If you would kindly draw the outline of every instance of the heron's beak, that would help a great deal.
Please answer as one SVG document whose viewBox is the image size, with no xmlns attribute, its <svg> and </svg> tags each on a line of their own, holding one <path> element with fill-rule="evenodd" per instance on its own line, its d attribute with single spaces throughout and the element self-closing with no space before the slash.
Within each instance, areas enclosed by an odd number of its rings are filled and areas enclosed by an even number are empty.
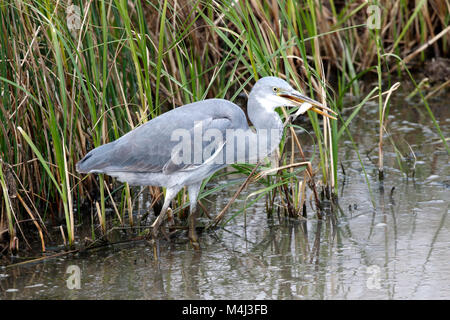
<svg viewBox="0 0 450 320">
<path fill-rule="evenodd" d="M 282 92 L 278 94 L 279 96 L 284 98 L 297 104 L 300 106 L 304 103 L 308 103 L 312 106 L 311 107 L 307 109 L 310 109 L 315 112 L 331 119 L 338 120 L 334 116 L 328 113 L 327 113 L 323 111 L 327 111 L 335 115 L 337 115 L 337 113 L 329 108 L 314 100 L 297 92 Z"/>
</svg>

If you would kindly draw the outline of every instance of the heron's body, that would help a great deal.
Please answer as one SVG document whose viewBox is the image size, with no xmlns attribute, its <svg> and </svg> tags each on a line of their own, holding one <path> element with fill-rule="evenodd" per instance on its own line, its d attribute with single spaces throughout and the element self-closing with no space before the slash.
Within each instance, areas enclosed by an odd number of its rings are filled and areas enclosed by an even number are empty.
<svg viewBox="0 0 450 320">
<path fill-rule="evenodd" d="M 320 104 L 299 94 L 284 81 L 273 77 L 265 77 L 256 83 L 249 96 L 247 111 L 256 131 L 255 133 L 249 128 L 245 114 L 236 104 L 223 99 L 209 99 L 181 106 L 159 116 L 136 128 L 115 141 L 98 147 L 88 153 L 77 165 L 77 170 L 82 173 L 105 173 L 131 185 L 151 185 L 165 187 L 167 192 L 161 213 L 153 227 L 158 228 L 171 201 L 183 186 L 187 186 L 191 203 L 190 212 L 190 239 L 196 242 L 194 226 L 196 202 L 200 187 L 203 180 L 218 170 L 232 163 L 247 162 L 255 162 L 266 156 L 278 147 L 283 127 L 281 120 L 275 110 L 276 106 L 289 105 L 289 101 L 283 95 L 295 94 L 295 101 L 311 101 L 320 107 Z M 186 140 L 183 146 L 191 148 L 190 161 L 184 162 L 175 161 L 174 150 L 181 140 L 173 139 L 177 132 L 185 133 L 193 140 Z M 257 153 L 250 151 L 250 147 L 258 143 L 263 139 L 270 141 Z M 244 139 L 245 153 L 239 152 L 236 142 Z M 212 138 L 206 135 L 214 132 L 216 145 L 212 143 Z M 269 131 L 276 132 L 270 140 L 266 137 Z M 210 146 L 210 152 L 203 152 Z"/>
<path fill-rule="evenodd" d="M 225 166 L 226 165 L 210 165 L 202 163 L 184 167 L 171 167 L 167 166 L 171 159 L 171 151 L 178 142 L 171 139 L 174 130 L 184 129 L 190 131 L 196 123 L 201 122 L 204 126 L 216 128 L 223 132 L 224 138 L 226 129 L 235 129 L 242 128 L 249 131 L 245 114 L 238 106 L 226 100 L 220 99 L 208 99 L 178 107 L 151 120 L 133 130 L 116 140 L 92 150 L 78 165 L 78 171 L 83 172 L 91 172 L 106 173 L 132 185 L 150 185 L 166 187 L 184 186 L 200 182 L 206 177 Z"/>
</svg>

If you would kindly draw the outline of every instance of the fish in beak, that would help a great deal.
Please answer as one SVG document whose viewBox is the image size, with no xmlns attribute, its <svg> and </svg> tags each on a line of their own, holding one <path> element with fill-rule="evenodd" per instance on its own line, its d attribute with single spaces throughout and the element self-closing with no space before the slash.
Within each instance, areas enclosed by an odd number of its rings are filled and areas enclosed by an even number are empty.
<svg viewBox="0 0 450 320">
<path fill-rule="evenodd" d="M 305 105 L 308 107 L 300 113 L 303 113 L 310 109 L 315 112 L 321 115 L 331 119 L 337 120 L 337 118 L 330 114 L 338 115 L 337 113 L 329 108 L 314 100 L 295 91 L 296 92 L 282 92 L 277 95 L 284 98 L 300 106 Z M 323 112 L 325 111 L 331 112 L 331 114 Z"/>
</svg>

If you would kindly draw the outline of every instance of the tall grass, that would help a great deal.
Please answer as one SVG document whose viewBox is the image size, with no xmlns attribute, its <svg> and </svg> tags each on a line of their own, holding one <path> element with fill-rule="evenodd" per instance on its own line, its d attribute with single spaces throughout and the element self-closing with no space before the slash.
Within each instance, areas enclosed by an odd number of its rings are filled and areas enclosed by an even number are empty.
<svg viewBox="0 0 450 320">
<path fill-rule="evenodd" d="M 6 211 L 6 218 L 8 227 L 9 239 L 9 250 L 16 251 L 15 245 L 15 241 L 14 241 L 16 237 L 14 225 L 15 221 L 14 215 L 9 192 L 9 189 L 6 182 L 5 175 L 3 172 L 3 164 L 4 163 L 0 162 L 0 184 L 2 188 L 3 193 L 3 197 Z"/>
<path fill-rule="evenodd" d="M 377 73 L 380 93 L 384 75 L 397 61 L 380 60 L 383 54 L 388 53 L 403 58 L 415 53 L 418 46 L 423 48 L 418 58 L 423 60 L 430 54 L 448 54 L 448 36 L 440 34 L 448 22 L 448 9 L 437 2 L 418 1 L 414 5 L 404 2 L 378 1 L 382 13 L 381 28 L 374 37 L 365 25 L 367 18 L 367 1 L 321 2 L 312 0 L 262 1 L 178 1 L 166 0 L 140 1 L 112 0 L 90 1 L 4 1 L 0 1 L 0 160 L 12 166 L 23 201 L 15 214 L 21 216 L 29 209 L 44 219 L 22 224 L 30 230 L 45 229 L 44 221 L 63 226 L 70 246 L 77 241 L 76 221 L 82 221 L 84 200 L 92 204 L 98 202 L 98 213 L 92 221 L 93 235 L 105 233 L 115 220 L 133 225 L 132 202 L 133 190 L 102 175 L 81 177 L 75 173 L 75 163 L 94 147 L 116 139 L 133 128 L 174 107 L 205 98 L 220 97 L 235 100 L 242 92 L 247 92 L 258 78 L 268 75 L 283 77 L 308 95 L 327 104 L 334 110 L 343 110 L 342 97 L 350 93 L 364 101 L 361 77 L 369 73 Z M 296 124 L 288 126 L 285 142 L 291 145 L 282 146 L 278 173 L 257 180 L 263 185 L 254 198 L 266 196 L 268 211 L 279 198 L 293 217 L 302 214 L 306 187 L 310 187 L 316 197 L 316 205 L 321 206 L 316 183 L 321 177 L 325 195 L 333 193 L 337 186 L 338 150 L 339 139 L 356 113 L 341 122 L 324 120 L 323 125 L 315 113 L 310 113 L 310 117 L 318 151 L 318 158 L 306 159 L 300 146 L 308 141 L 295 136 Z M 21 219 L 13 219 L 2 181 L 3 197 L 1 212 L 6 212 L 10 234 Z M 74 24 L 71 3 L 80 9 L 80 18 Z M 253 168 L 235 165 L 237 172 L 249 174 Z M 205 197 L 213 191 L 204 188 L 200 198 Z M 115 214 L 106 215 L 107 207 L 114 207 Z M 330 79 L 337 79 L 337 86 L 331 87 Z M 295 167 L 296 161 L 310 164 Z M 114 199 L 120 199 L 119 205 L 113 204 Z"/>
</svg>

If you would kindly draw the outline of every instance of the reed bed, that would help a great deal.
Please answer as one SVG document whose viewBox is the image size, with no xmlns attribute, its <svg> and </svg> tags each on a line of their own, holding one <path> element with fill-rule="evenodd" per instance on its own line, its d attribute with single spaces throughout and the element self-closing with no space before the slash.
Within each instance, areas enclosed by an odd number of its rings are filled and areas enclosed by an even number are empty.
<svg viewBox="0 0 450 320">
<path fill-rule="evenodd" d="M 116 139 L 137 126 L 177 106 L 206 98 L 221 97 L 236 101 L 247 92 L 259 77 L 275 75 L 286 79 L 309 95 L 337 111 L 343 111 L 343 96 L 351 94 L 360 102 L 350 116 L 334 121 L 325 120 L 322 125 L 316 114 L 309 114 L 318 157 L 306 158 L 302 149 L 303 138 L 296 135 L 298 124 L 288 123 L 275 172 L 254 171 L 251 180 L 262 187 L 247 197 L 247 206 L 265 196 L 268 213 L 281 206 L 288 216 L 299 217 L 305 214 L 306 189 L 311 189 L 319 217 L 324 198 L 333 198 L 337 185 L 339 140 L 366 101 L 377 93 L 380 113 L 380 151 L 382 144 L 383 125 L 390 108 L 384 92 L 391 88 L 391 74 L 402 76 L 409 63 L 419 63 L 431 58 L 448 54 L 450 35 L 448 26 L 449 10 L 447 2 L 434 0 L 406 1 L 283 1 L 133 0 L 40 1 L 0 0 L 0 173 L 1 191 L 0 248 L 3 253 L 31 247 L 38 242 L 43 252 L 47 242 L 72 246 L 80 236 L 77 232 L 79 224 L 91 224 L 91 240 L 105 237 L 113 227 L 134 227 L 142 222 L 133 219 L 134 202 L 140 192 L 104 176 L 80 176 L 75 171 L 75 163 L 94 147 Z M 231 172 L 218 172 L 208 182 L 232 173 L 250 174 L 255 167 L 237 164 Z M 152 208 L 157 213 L 162 190 L 151 187 Z M 188 200 L 184 191 L 178 197 L 177 215 L 182 216 Z M 379 8 L 379 26 L 374 29 L 367 26 L 374 17 L 370 4 Z M 203 188 L 200 200 L 236 181 L 213 188 Z M 373 75 L 377 77 L 377 88 L 367 87 L 360 79 Z M 49 227 L 57 227 L 60 232 L 50 237 Z M 435 120 L 436 128 L 446 143 Z"/>
</svg>

